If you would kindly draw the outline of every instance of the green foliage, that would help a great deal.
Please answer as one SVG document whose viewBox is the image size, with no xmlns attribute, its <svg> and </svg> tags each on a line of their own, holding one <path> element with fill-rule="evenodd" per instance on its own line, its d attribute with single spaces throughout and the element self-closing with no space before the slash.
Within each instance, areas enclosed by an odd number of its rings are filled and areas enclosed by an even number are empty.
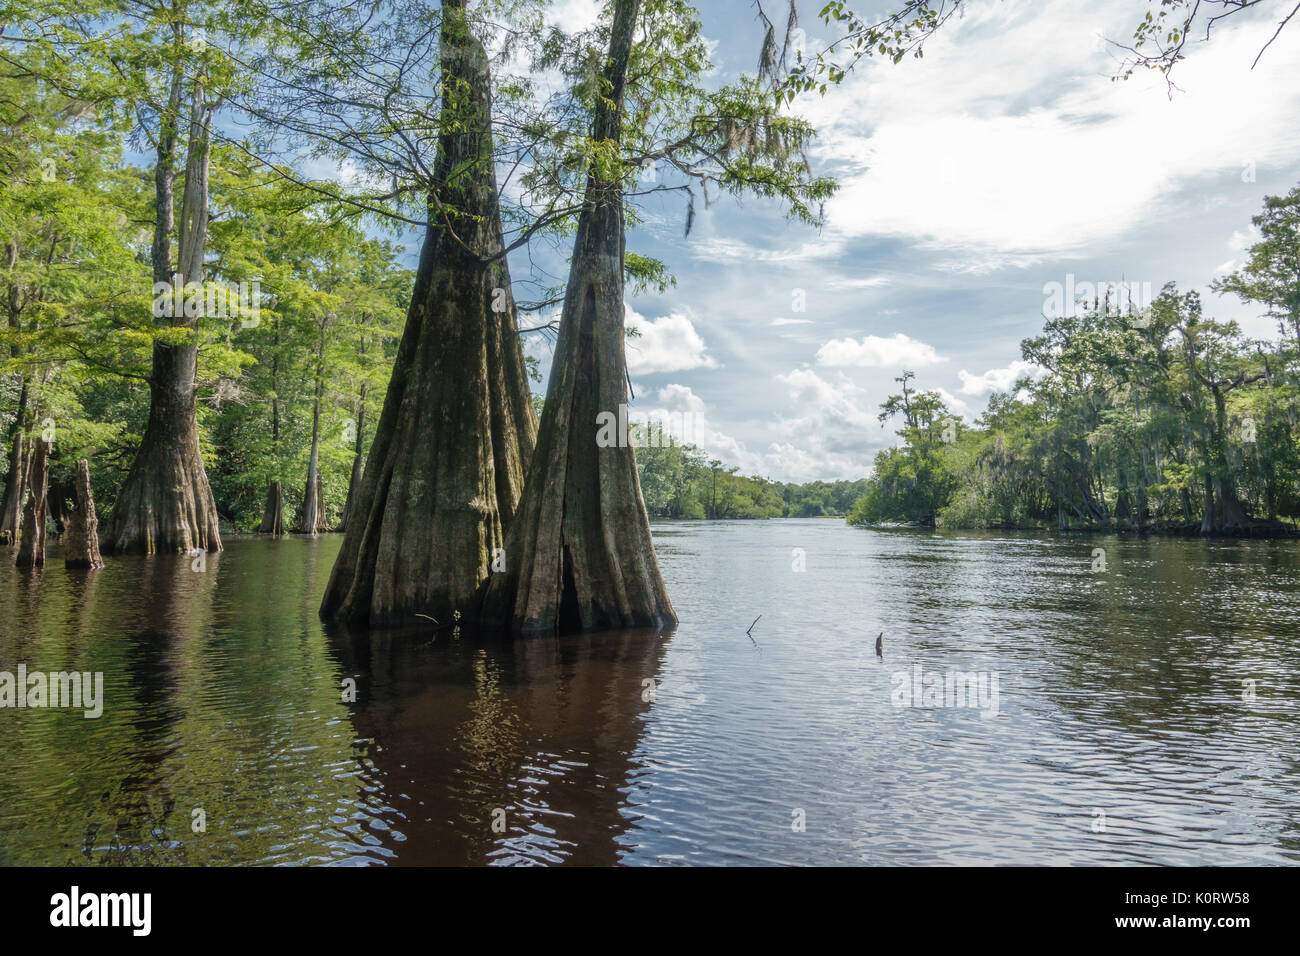
<svg viewBox="0 0 1300 956">
<path fill-rule="evenodd" d="M 1142 528 L 1154 525 L 1242 533 L 1280 518 L 1300 516 L 1300 338 L 1296 325 L 1300 190 L 1266 199 L 1264 213 L 1255 220 L 1262 234 L 1243 269 L 1220 282 L 1218 287 L 1264 307 L 1279 323 L 1281 337 L 1273 343 L 1247 340 L 1236 324 L 1205 318 L 1199 296 L 1168 285 L 1147 310 L 1119 314 L 1104 302 L 1085 303 L 1080 312 L 1047 321 L 1043 333 L 1022 342 L 1022 356 L 1041 371 L 994 398 L 975 429 L 960 430 L 954 441 L 936 444 L 924 420 L 935 413 L 907 390 L 885 402 L 885 415 L 904 414 L 903 446 L 880 453 L 869 489 L 855 505 L 851 522 L 933 521 L 946 527 L 1095 526 Z"/>
<path fill-rule="evenodd" d="M 756 476 L 741 476 L 736 469 L 708 456 L 691 444 L 680 444 L 652 427 L 648 447 L 637 447 L 636 454 L 642 492 L 651 517 L 685 519 L 753 519 L 758 518 L 842 516 L 866 486 L 866 481 L 814 482 L 802 485 L 778 483 Z"/>
</svg>

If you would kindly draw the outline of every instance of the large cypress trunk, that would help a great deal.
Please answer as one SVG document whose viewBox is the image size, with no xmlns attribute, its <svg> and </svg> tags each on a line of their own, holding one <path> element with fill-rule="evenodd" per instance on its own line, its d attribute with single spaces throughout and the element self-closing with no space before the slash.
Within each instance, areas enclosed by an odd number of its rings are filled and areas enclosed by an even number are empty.
<svg viewBox="0 0 1300 956">
<path fill-rule="evenodd" d="M 507 570 L 494 575 L 486 589 L 481 614 L 485 622 L 526 634 L 669 625 L 677 621 L 657 564 L 632 447 L 620 434 L 614 444 L 597 440 L 598 415 L 611 415 L 621 423 L 628 393 L 624 341 L 624 219 L 621 181 L 590 176 L 579 222 L 550 382 L 542 416 L 537 450 L 507 547 Z M 593 139 L 618 143 L 621 139 L 623 94 L 639 0 L 619 0 L 615 9 L 605 76 L 607 85 L 594 118 Z"/>
<path fill-rule="evenodd" d="M 21 525 L 22 505 L 25 488 L 25 481 L 28 458 L 23 434 L 21 430 L 17 430 L 13 437 L 10 450 L 9 464 L 3 500 L 0 504 L 0 544 L 13 545 L 17 543 Z"/>
<path fill-rule="evenodd" d="M 283 517 L 283 494 L 281 481 L 269 484 L 263 519 L 258 528 L 258 533 L 280 536 L 284 534 Z"/>
<path fill-rule="evenodd" d="M 430 201 L 429 221 L 406 325 L 362 480 L 321 609 L 323 617 L 375 624 L 424 623 L 418 614 L 444 621 L 457 610 L 468 619 L 476 605 L 477 592 L 515 511 L 535 442 L 536 426 L 505 258 L 492 149 L 490 83 L 485 49 L 469 32 L 462 0 L 443 3 L 443 125 Z"/>
<path fill-rule="evenodd" d="M 23 516 L 20 544 L 16 560 L 17 566 L 25 568 L 42 567 L 45 563 L 45 548 L 47 509 L 48 444 L 41 439 L 34 439 L 28 478 L 29 493 Z"/>
<path fill-rule="evenodd" d="M 75 485 L 76 509 L 69 514 L 64 550 L 65 566 L 69 568 L 103 568 L 103 564 L 98 541 L 98 521 L 91 487 L 88 460 L 82 459 L 77 462 Z"/>
<path fill-rule="evenodd" d="M 1202 519 L 1200 531 L 1201 535 L 1209 535 L 1215 533 L 1216 529 L 1215 516 L 1215 506 L 1212 477 L 1207 473 L 1203 480 L 1203 502 Z"/>
<path fill-rule="evenodd" d="M 174 326 L 193 330 L 193 340 L 182 345 L 154 343 L 150 414 L 143 441 L 116 501 L 105 531 L 104 546 L 111 553 L 216 551 L 221 549 L 217 512 L 200 452 L 196 412 L 196 385 L 199 316 L 181 316 L 163 320 Z M 206 103 L 202 82 L 194 80 L 186 172 L 179 232 L 177 270 L 171 271 L 171 242 L 176 134 L 171 120 L 164 119 L 155 178 L 157 218 L 152 252 L 154 283 L 171 283 L 174 287 L 202 283 L 208 216 L 208 170 L 212 110 Z M 180 75 L 172 81 L 170 105 L 180 108 Z"/>
</svg>

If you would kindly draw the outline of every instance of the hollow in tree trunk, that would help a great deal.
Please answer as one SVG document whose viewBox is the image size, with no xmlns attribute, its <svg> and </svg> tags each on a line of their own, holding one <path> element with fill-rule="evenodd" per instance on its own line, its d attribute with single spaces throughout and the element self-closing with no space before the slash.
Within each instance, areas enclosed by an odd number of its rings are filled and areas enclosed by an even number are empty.
<svg viewBox="0 0 1300 956">
<path fill-rule="evenodd" d="M 281 481 L 269 484 L 263 518 L 258 528 L 258 533 L 279 536 L 284 534 L 283 519 L 283 494 Z"/>
<path fill-rule="evenodd" d="M 621 182 L 590 175 L 583 210 L 580 216 L 552 370 L 535 456 L 506 548 L 506 570 L 494 574 L 486 587 L 480 616 L 484 622 L 527 634 L 669 625 L 677 621 L 658 567 L 632 448 L 622 433 L 627 398 L 624 341 L 624 221 Z M 593 122 L 593 140 L 620 142 L 623 92 L 639 0 L 617 0 L 605 73 L 606 86 Z M 619 434 L 609 441 L 611 427 L 598 434 L 598 418 L 620 422 Z"/>
<path fill-rule="evenodd" d="M 33 443 L 28 481 L 29 493 L 23 515 L 20 543 L 16 560 L 17 566 L 25 568 L 42 567 L 45 562 L 45 545 L 47 513 L 48 444 L 36 437 Z"/>
<path fill-rule="evenodd" d="M 321 609 L 322 617 L 376 624 L 425 623 L 418 614 L 446 622 L 456 610 L 468 619 L 476 606 L 478 591 L 515 511 L 535 442 L 536 425 L 505 257 L 493 160 L 489 69 L 484 49 L 469 31 L 463 0 L 444 0 L 442 26 L 444 119 L 429 206 L 429 221 L 403 337 L 362 478 Z"/>
<path fill-rule="evenodd" d="M 103 545 L 109 553 L 136 553 L 214 551 L 221 549 L 216 508 L 200 452 L 196 410 L 196 391 L 198 316 L 172 316 L 162 321 L 193 331 L 190 341 L 180 344 L 154 343 L 150 388 L 150 412 L 145 434 L 106 526 Z M 202 80 L 194 79 L 186 172 L 178 236 L 178 268 L 171 273 L 171 244 L 176 136 L 174 121 L 164 117 L 155 178 L 156 218 L 152 258 L 156 292 L 161 285 L 182 288 L 189 282 L 201 289 L 208 217 L 208 174 L 212 108 L 206 101 Z M 181 77 L 178 71 L 171 86 L 172 117 L 180 108 Z"/>
<path fill-rule="evenodd" d="M 65 566 L 69 568 L 100 568 L 104 566 L 100 552 L 98 536 L 98 521 L 91 487 L 88 460 L 82 459 L 77 462 L 75 484 L 75 510 L 68 515 L 67 530 L 64 548 Z"/>
</svg>

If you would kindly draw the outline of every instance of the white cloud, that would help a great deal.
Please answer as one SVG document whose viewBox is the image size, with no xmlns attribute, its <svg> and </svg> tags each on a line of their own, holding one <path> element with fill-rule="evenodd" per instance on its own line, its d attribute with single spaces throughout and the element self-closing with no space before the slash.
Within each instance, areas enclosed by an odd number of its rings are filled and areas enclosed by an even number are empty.
<svg viewBox="0 0 1300 956">
<path fill-rule="evenodd" d="M 891 280 L 884 276 L 860 277 L 848 277 L 832 276 L 826 280 L 825 285 L 827 289 L 833 291 L 860 290 L 879 287 L 889 284 Z"/>
<path fill-rule="evenodd" d="M 747 474 L 762 472 L 763 463 L 760 457 L 750 452 L 743 443 L 717 429 L 709 420 L 705 401 L 688 386 L 673 383 L 661 388 L 657 394 L 657 403 L 647 407 L 638 405 L 633 412 L 633 420 L 658 424 L 677 441 L 694 445 L 710 455 L 740 468 Z"/>
<path fill-rule="evenodd" d="M 557 0 L 549 6 L 546 15 L 548 25 L 557 27 L 567 33 L 571 34 L 591 29 L 598 25 L 601 11 L 601 0 Z"/>
<path fill-rule="evenodd" d="M 962 418 L 973 419 L 973 411 L 965 401 L 941 387 L 930 389 L 937 394 L 947 408 Z"/>
<path fill-rule="evenodd" d="M 1291 163 L 1300 148 L 1299 42 L 1275 43 L 1253 71 L 1250 65 L 1269 32 L 1267 20 L 1240 16 L 1219 24 L 1209 45 L 1197 44 L 1174 76 L 1183 91 L 1169 99 L 1160 76 L 1143 72 L 1127 82 L 1110 82 L 1117 64 L 1113 49 L 1088 41 L 1090 36 L 1130 37 L 1136 15 L 1129 0 L 1104 0 L 1084 5 L 1071 0 L 974 0 L 927 45 L 925 59 L 865 64 L 831 95 L 801 98 L 799 105 L 822 131 L 816 151 L 841 169 L 841 191 L 827 203 L 828 237 L 897 236 L 952 254 L 962 272 L 1032 262 L 1047 255 L 1080 254 L 1143 226 L 1176 192 L 1210 176 L 1237 182 L 1247 162 L 1263 168 Z"/>
<path fill-rule="evenodd" d="M 1027 375 L 1037 378 L 1046 372 L 1041 367 L 1033 363 L 1021 360 L 1015 360 L 1006 367 L 991 369 L 980 375 L 975 375 L 963 369 L 958 373 L 962 383 L 960 391 L 963 395 L 979 396 L 993 392 L 1006 392 L 1016 380 Z"/>
<path fill-rule="evenodd" d="M 774 438 L 763 457 L 769 474 L 779 474 L 788 480 L 805 481 L 850 475 L 863 476 L 867 474 L 877 451 L 889 443 L 890 433 L 880 422 L 864 390 L 842 376 L 836 381 L 827 380 L 811 369 L 797 369 L 775 378 L 786 386 L 796 414 L 778 420 Z"/>
<path fill-rule="evenodd" d="M 811 324 L 811 320 L 805 319 L 792 319 L 779 317 L 768 323 L 772 326 L 785 326 Z"/>
<path fill-rule="evenodd" d="M 635 327 L 640 335 L 626 340 L 627 363 L 630 374 L 641 375 L 716 367 L 714 359 L 706 353 L 706 345 L 689 318 L 679 312 L 651 320 L 647 319 L 628 306 L 626 310 L 626 325 Z"/>
<path fill-rule="evenodd" d="M 937 353 L 931 345 L 912 339 L 901 332 L 889 338 L 869 335 L 859 340 L 848 338 L 832 340 L 821 346 L 817 353 L 817 361 L 819 365 L 888 368 L 921 368 L 947 361 Z"/>
<path fill-rule="evenodd" d="M 738 239 L 720 236 L 710 236 L 690 239 L 689 251 L 696 260 L 725 264 L 751 264 L 761 262 L 782 265 L 803 263 L 834 258 L 843 250 L 844 243 L 841 237 L 828 238 L 819 236 L 816 240 L 805 242 L 795 248 L 763 248 Z"/>
</svg>

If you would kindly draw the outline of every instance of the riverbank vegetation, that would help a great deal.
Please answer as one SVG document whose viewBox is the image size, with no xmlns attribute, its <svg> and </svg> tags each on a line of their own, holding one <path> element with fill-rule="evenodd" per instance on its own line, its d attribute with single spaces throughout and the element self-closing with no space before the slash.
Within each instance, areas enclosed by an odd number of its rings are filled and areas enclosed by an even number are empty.
<svg viewBox="0 0 1300 956">
<path fill-rule="evenodd" d="M 1206 316 L 1200 295 L 1167 285 L 1149 308 L 1118 310 L 1101 294 L 1065 316 L 1048 320 L 1041 334 L 1022 342 L 1022 357 L 1032 371 L 1005 394 L 996 395 L 972 427 L 961 421 L 933 391 L 917 390 L 910 372 L 900 378 L 901 390 L 882 406 L 881 421 L 897 420 L 902 444 L 879 453 L 866 493 L 854 505 L 848 520 L 856 524 L 897 521 L 954 528 L 1001 527 L 1108 528 L 1236 535 L 1290 535 L 1300 508 L 1300 193 L 1300 186 L 1284 197 L 1269 197 L 1254 223 L 1260 237 L 1240 269 L 1215 281 L 1214 290 L 1237 297 L 1277 322 L 1278 336 L 1268 340 L 1248 338 L 1236 323 Z"/>
</svg>

